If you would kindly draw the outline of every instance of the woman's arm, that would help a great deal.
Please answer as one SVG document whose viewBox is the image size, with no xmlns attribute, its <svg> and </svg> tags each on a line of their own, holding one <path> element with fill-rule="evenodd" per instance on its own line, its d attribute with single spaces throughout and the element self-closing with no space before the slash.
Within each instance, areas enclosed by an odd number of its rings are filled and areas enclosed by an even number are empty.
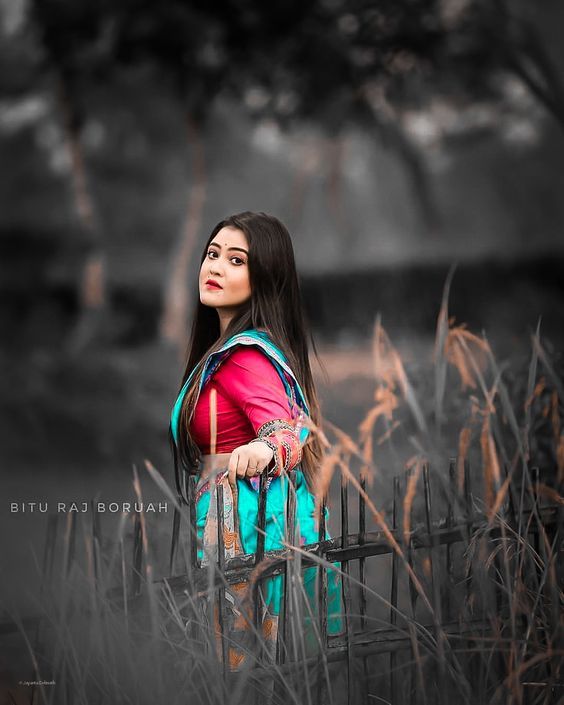
<svg viewBox="0 0 564 705">
<path fill-rule="evenodd" d="M 277 477 L 283 470 L 289 472 L 300 462 L 302 453 L 299 438 L 299 422 L 301 417 L 299 408 L 292 410 L 282 381 L 273 363 L 257 346 L 242 346 L 235 349 L 221 365 L 216 376 L 216 383 L 221 392 L 242 409 L 252 425 L 256 438 L 233 451 L 230 467 L 231 471 L 239 476 L 253 476 L 268 466 L 269 477 Z"/>
</svg>

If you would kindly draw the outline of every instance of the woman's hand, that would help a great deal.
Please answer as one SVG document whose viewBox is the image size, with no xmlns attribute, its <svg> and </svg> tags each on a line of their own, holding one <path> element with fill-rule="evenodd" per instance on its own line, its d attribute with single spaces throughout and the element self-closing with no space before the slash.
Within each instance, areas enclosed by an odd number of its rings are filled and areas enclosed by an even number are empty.
<svg viewBox="0 0 564 705">
<path fill-rule="evenodd" d="M 228 466 L 229 478 L 230 485 L 234 485 L 236 478 L 252 477 L 261 474 L 274 457 L 274 453 L 267 443 L 260 441 L 254 441 L 254 442 L 240 446 L 232 451 Z"/>
</svg>

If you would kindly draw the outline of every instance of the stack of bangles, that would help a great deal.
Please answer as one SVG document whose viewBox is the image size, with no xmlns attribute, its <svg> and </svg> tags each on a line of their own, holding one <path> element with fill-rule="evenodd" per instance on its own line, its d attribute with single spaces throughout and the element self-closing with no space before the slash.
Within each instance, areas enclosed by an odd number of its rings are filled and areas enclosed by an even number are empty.
<svg viewBox="0 0 564 705">
<path fill-rule="evenodd" d="M 302 458 L 302 449 L 295 426 L 290 421 L 279 419 L 274 419 L 265 423 L 258 429 L 257 437 L 249 443 L 262 442 L 268 445 L 272 450 L 274 454 L 274 463 L 267 473 L 270 478 L 278 477 L 283 472 L 287 473 L 299 464 Z"/>
</svg>

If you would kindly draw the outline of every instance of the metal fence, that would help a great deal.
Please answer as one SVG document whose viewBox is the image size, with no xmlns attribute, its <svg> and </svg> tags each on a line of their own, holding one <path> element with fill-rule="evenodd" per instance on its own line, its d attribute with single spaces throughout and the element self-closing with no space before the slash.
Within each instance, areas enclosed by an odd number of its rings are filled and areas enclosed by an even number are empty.
<svg viewBox="0 0 564 705">
<path fill-rule="evenodd" d="M 320 654 L 308 664 L 284 642 L 290 630 L 286 623 L 279 631 L 278 666 L 285 666 L 282 672 L 291 678 L 292 662 L 300 664 L 294 675 L 298 678 L 306 666 L 318 671 L 329 662 L 342 661 L 345 667 L 345 691 L 348 703 L 384 701 L 394 703 L 428 702 L 426 692 L 432 687 L 436 702 L 447 703 L 446 671 L 453 665 L 449 655 L 467 659 L 465 673 L 478 672 L 483 665 L 475 653 L 503 641 L 509 628 L 511 640 L 525 643 L 535 625 L 512 607 L 505 558 L 500 548 L 504 542 L 528 542 L 544 560 L 537 563 L 537 574 L 527 577 L 534 589 L 546 583 L 547 559 L 545 538 L 556 549 L 562 536 L 563 516 L 562 504 L 543 505 L 537 469 L 527 470 L 529 491 L 525 492 L 507 479 L 506 494 L 493 518 L 480 503 L 473 491 L 469 463 L 451 459 L 447 473 L 433 473 L 426 463 L 416 477 L 413 469 L 394 479 L 392 517 L 382 517 L 375 508 L 367 509 L 366 480 L 362 475 L 356 488 L 342 475 L 340 490 L 340 536 L 325 540 L 325 513 L 320 513 L 318 542 L 300 548 L 301 569 L 317 565 Z M 260 484 L 257 553 L 226 559 L 223 554 L 223 507 L 221 493 L 217 494 L 218 538 L 218 561 L 213 584 L 221 628 L 227 586 L 252 580 L 266 557 L 267 565 L 253 585 L 254 605 L 259 604 L 258 592 L 264 579 L 281 574 L 287 577 L 296 552 L 295 526 L 296 508 L 294 492 L 288 492 L 286 548 L 269 552 L 264 551 L 266 483 L 263 475 Z M 208 590 L 210 579 L 209 566 L 202 567 L 197 559 L 194 489 L 194 478 L 186 478 L 186 492 L 191 529 L 187 534 L 190 572 L 166 579 L 174 595 Z M 341 564 L 345 633 L 337 638 L 327 635 L 327 568 L 319 560 Z M 371 615 L 369 564 L 379 564 L 379 574 L 387 576 L 387 585 L 379 594 L 388 614 Z M 170 559 L 171 573 L 176 561 L 180 538 L 180 512 L 175 513 Z M 493 579 L 474 585 L 476 561 L 490 562 Z M 316 691 L 318 704 L 326 702 L 325 681 L 320 677 Z M 359 526 L 351 527 L 350 513 L 356 504 Z M 491 675 L 495 683 L 495 653 L 491 652 Z M 254 610 L 255 628 L 258 632 L 258 610 Z M 286 588 L 284 599 L 287 606 L 290 592 Z M 260 651 L 256 651 L 257 668 L 260 664 Z M 422 502 L 412 502 L 413 497 L 422 498 Z"/>
</svg>

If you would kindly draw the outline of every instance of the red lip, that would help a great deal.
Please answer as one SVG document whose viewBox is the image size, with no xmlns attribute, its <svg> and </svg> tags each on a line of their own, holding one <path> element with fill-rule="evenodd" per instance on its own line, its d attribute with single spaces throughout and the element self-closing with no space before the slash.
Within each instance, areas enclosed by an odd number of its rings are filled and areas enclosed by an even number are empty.
<svg viewBox="0 0 564 705">
<path fill-rule="evenodd" d="M 215 280 L 209 279 L 205 281 L 206 286 L 213 288 L 223 289 L 222 288 Z"/>
</svg>

